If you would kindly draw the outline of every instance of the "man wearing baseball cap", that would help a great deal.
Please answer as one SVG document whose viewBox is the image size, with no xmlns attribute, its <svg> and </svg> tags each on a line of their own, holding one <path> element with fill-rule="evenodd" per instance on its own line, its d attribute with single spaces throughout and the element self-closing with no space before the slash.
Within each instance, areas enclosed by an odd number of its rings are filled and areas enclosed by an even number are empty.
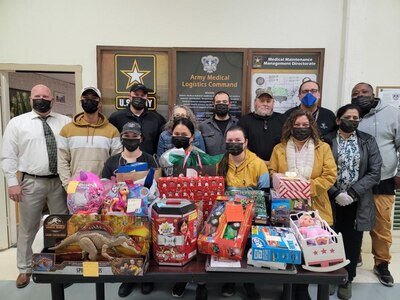
<svg viewBox="0 0 400 300">
<path fill-rule="evenodd" d="M 146 87 L 145 85 L 136 83 L 131 87 L 129 95 L 130 103 L 124 110 L 117 111 L 111 114 L 109 118 L 110 123 L 112 124 L 121 132 L 124 125 L 128 122 L 140 123 L 143 137 L 143 141 L 140 147 L 142 150 L 152 155 L 156 153 L 159 136 L 166 121 L 161 115 L 153 111 L 149 111 L 147 108 L 147 94 L 153 92 L 153 90 Z"/>
<path fill-rule="evenodd" d="M 93 172 L 100 177 L 105 162 L 110 156 L 116 154 L 121 151 L 120 135 L 117 129 L 111 124 L 110 124 L 105 116 L 99 112 L 101 105 L 101 92 L 95 87 L 87 87 L 82 89 L 80 101 L 83 111 L 74 116 L 73 121 L 62 128 L 60 132 L 60 137 L 58 145 L 58 172 L 64 188 L 67 189 L 69 178 L 76 176 L 81 171 Z"/>
<path fill-rule="evenodd" d="M 253 152 L 267 163 L 269 160 L 274 146 L 280 142 L 281 133 L 283 125 L 286 119 L 284 115 L 273 111 L 275 101 L 271 89 L 257 89 L 254 105 L 255 111 L 243 116 L 239 120 L 238 125 L 244 129 L 247 135 L 248 141 L 248 149 Z"/>
</svg>

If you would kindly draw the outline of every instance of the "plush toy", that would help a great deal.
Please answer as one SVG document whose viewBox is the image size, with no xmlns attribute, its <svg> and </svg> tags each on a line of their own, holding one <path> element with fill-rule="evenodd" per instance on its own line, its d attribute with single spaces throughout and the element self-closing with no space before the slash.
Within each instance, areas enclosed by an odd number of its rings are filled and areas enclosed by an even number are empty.
<svg viewBox="0 0 400 300">
<path fill-rule="evenodd" d="M 310 245 L 316 245 L 314 244 L 321 245 L 328 244 L 329 240 L 329 236 L 328 238 L 327 235 L 332 235 L 328 231 L 323 229 L 318 223 L 316 219 L 312 218 L 309 214 L 304 214 L 300 217 L 299 222 L 299 231 L 303 236 L 305 238 L 314 238 L 308 241 L 309 246 Z"/>
<path fill-rule="evenodd" d="M 71 180 L 70 180 L 68 188 L 67 201 L 67 205 L 69 210 L 71 214 L 86 214 L 97 213 L 102 206 L 104 201 L 104 188 L 102 182 L 96 174 L 89 172 L 81 171 L 79 175 Z"/>
</svg>

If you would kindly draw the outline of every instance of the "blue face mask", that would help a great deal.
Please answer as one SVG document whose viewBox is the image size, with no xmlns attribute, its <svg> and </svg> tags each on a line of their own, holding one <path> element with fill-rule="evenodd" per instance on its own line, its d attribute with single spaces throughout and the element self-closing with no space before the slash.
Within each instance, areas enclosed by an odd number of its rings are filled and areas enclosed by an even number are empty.
<svg viewBox="0 0 400 300">
<path fill-rule="evenodd" d="M 301 100 L 301 102 L 304 106 L 309 107 L 313 106 L 317 100 L 317 99 L 313 94 L 309 92 L 309 93 L 306 94 Z"/>
</svg>

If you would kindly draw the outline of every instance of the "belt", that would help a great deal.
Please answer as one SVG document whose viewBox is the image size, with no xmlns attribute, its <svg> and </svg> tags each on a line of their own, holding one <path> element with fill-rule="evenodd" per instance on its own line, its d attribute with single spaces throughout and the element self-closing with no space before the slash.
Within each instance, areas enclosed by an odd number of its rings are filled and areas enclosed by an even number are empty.
<svg viewBox="0 0 400 300">
<path fill-rule="evenodd" d="M 44 175 L 37 175 L 31 174 L 24 172 L 23 173 L 24 176 L 29 176 L 37 178 L 58 178 L 59 176 L 58 174 Z"/>
</svg>

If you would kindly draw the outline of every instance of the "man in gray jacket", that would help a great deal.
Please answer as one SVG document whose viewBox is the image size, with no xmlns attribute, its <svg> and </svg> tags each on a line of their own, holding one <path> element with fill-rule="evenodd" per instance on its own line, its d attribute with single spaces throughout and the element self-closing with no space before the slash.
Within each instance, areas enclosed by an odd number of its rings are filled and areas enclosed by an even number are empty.
<svg viewBox="0 0 400 300">
<path fill-rule="evenodd" d="M 225 134 L 228 129 L 233 126 L 237 124 L 238 120 L 237 118 L 229 114 L 229 109 L 231 105 L 231 101 L 230 97 L 228 93 L 223 91 L 215 93 L 213 98 L 214 108 L 214 114 L 211 118 L 207 119 L 200 124 L 199 128 L 201 132 L 205 143 L 206 149 L 206 153 L 211 155 L 215 155 L 222 154 L 226 152 L 225 145 Z"/>
<path fill-rule="evenodd" d="M 358 105 L 362 111 L 362 119 L 359 126 L 359 130 L 366 132 L 375 137 L 380 151 L 382 155 L 383 162 L 381 170 L 381 180 L 378 186 L 373 189 L 376 212 L 376 216 L 374 229 L 370 232 L 372 243 L 372 252 L 375 261 L 374 272 L 378 277 L 380 282 L 386 286 L 393 286 L 394 282 L 388 267 L 391 259 L 390 251 L 390 247 L 392 243 L 392 214 L 395 196 L 395 189 L 400 187 L 400 173 L 397 168 L 399 166 L 398 161 L 398 154 L 400 147 L 400 111 L 394 107 L 383 103 L 379 98 L 375 98 L 372 86 L 367 83 L 361 82 L 354 86 L 352 90 L 352 103 Z"/>
</svg>

